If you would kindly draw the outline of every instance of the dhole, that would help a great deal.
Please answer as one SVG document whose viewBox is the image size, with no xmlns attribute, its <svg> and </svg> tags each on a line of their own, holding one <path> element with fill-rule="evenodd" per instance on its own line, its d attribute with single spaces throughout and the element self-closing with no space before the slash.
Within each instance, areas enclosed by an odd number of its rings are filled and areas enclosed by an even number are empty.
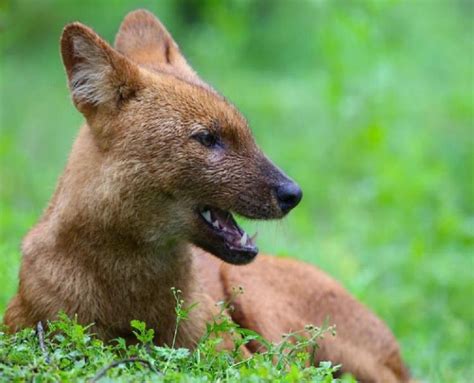
<svg viewBox="0 0 474 383">
<path fill-rule="evenodd" d="M 245 293 L 236 298 L 232 319 L 244 327 L 255 330 L 271 341 L 278 341 L 283 333 L 303 328 L 305 324 L 321 325 L 327 317 L 337 326 L 337 336 L 323 339 L 317 360 L 332 360 L 364 382 L 406 382 L 408 378 L 396 340 L 383 322 L 349 295 L 339 284 L 316 268 L 300 262 L 259 255 L 253 241 L 234 221 L 231 212 L 253 219 L 273 219 L 282 217 L 298 204 L 302 195 L 300 188 L 270 161 L 256 145 L 245 119 L 234 106 L 197 76 L 166 29 L 152 14 L 140 9 L 128 15 L 120 28 L 114 49 L 89 28 L 79 23 L 67 24 L 61 37 L 61 51 L 73 102 L 85 119 L 51 202 L 39 222 L 23 240 L 19 290 L 8 306 L 4 322 L 12 330 L 34 325 L 41 320 L 53 319 L 61 309 L 84 323 L 95 323 L 94 332 L 104 339 L 131 336 L 130 321 L 138 318 L 157 330 L 157 342 L 170 344 L 176 318 L 171 287 L 179 288 L 187 302 L 200 302 L 179 329 L 177 346 L 192 347 L 203 333 L 206 323 L 215 313 L 215 301 L 228 298 L 234 286 L 243 286 Z"/>
</svg>

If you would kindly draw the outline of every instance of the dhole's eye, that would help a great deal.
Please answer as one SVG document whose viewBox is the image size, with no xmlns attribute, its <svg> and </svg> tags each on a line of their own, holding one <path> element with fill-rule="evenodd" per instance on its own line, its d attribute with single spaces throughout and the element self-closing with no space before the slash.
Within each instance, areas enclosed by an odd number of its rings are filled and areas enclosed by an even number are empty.
<svg viewBox="0 0 474 383">
<path fill-rule="evenodd" d="M 194 134 L 192 137 L 198 141 L 204 146 L 210 148 L 217 147 L 220 143 L 218 136 L 208 131 L 204 131 Z"/>
</svg>

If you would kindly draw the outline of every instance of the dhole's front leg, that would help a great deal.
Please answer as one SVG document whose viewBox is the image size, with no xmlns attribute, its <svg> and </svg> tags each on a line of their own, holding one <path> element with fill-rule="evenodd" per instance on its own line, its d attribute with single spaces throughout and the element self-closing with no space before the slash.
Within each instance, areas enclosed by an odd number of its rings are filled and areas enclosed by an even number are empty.
<svg viewBox="0 0 474 383">
<path fill-rule="evenodd" d="M 33 327 L 36 323 L 30 312 L 22 301 L 20 295 L 16 294 L 12 299 L 7 307 L 4 319 L 4 323 L 7 327 L 7 331 L 12 333 L 26 327 Z"/>
</svg>

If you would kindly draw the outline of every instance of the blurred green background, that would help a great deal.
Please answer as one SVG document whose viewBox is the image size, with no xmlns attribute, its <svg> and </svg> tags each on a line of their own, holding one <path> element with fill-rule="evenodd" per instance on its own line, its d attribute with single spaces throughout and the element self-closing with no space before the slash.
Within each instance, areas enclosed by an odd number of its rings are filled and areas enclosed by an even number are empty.
<svg viewBox="0 0 474 383">
<path fill-rule="evenodd" d="M 85 1 L 0 1 L 1 70 L 0 75 L 0 318 L 17 285 L 21 238 L 36 221 L 52 193 L 82 118 L 70 101 L 57 43 L 64 24 L 78 20 L 91 26 L 110 42 L 127 11 L 143 7 L 155 12 L 168 27 L 196 70 L 241 109 L 249 120 L 257 140 L 270 157 L 302 185 L 305 196 L 300 206 L 282 223 L 243 223 L 258 228 L 260 249 L 281 256 L 292 256 L 314 263 L 333 275 L 388 323 L 400 341 L 404 355 L 416 377 L 432 382 L 465 382 L 473 380 L 474 237 L 473 180 L 474 16 L 472 1 L 246 1 L 224 2 L 215 0 L 191 1 Z"/>
</svg>

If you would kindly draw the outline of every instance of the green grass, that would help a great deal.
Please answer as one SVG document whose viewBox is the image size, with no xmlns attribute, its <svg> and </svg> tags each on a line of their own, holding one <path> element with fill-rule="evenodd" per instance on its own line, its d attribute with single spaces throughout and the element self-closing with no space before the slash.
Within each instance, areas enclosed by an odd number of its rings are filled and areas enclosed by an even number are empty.
<svg viewBox="0 0 474 383">
<path fill-rule="evenodd" d="M 321 362 L 319 366 L 313 366 L 308 362 L 319 339 L 326 336 L 332 336 L 330 327 L 319 328 L 308 326 L 302 331 L 285 335 L 278 344 L 270 344 L 253 331 L 241 328 L 230 320 L 223 312 L 230 309 L 229 304 L 222 303 L 220 312 L 209 325 L 194 350 L 174 347 L 174 343 L 168 346 L 157 346 L 153 344 L 155 333 L 153 329 L 147 329 L 145 323 L 133 319 L 131 326 L 136 338 L 136 344 L 127 346 L 121 337 L 106 344 L 88 332 L 88 327 L 82 326 L 61 312 L 58 320 L 48 323 L 47 330 L 41 325 L 34 329 L 28 328 L 10 336 L 0 330 L 0 380 L 5 381 L 17 381 L 66 382 L 87 381 L 91 383 L 99 381 L 127 382 L 132 381 L 163 382 L 266 382 L 297 383 L 302 381 L 328 383 L 356 383 L 352 377 L 345 375 L 341 378 L 333 378 L 341 366 L 334 366 L 329 362 Z M 240 346 L 250 341 L 257 341 L 266 347 L 266 351 L 246 358 L 240 351 Z M 187 319 L 190 310 L 180 298 L 179 291 L 173 290 L 176 298 L 177 330 L 181 322 Z M 233 350 L 221 351 L 222 333 L 233 336 L 235 346 Z"/>
<path fill-rule="evenodd" d="M 474 375 L 473 344 L 474 296 L 474 137 L 473 124 L 474 88 L 473 3 L 457 1 L 296 1 L 219 3 L 211 0 L 199 2 L 173 1 L 32 1 L 0 2 L 1 44 L 0 109 L 0 315 L 16 289 L 21 239 L 38 218 L 50 197 L 82 118 L 70 102 L 58 49 L 58 40 L 63 24 L 81 19 L 111 41 L 125 12 L 144 5 L 162 18 L 197 71 L 237 105 L 248 118 L 258 142 L 269 156 L 303 186 L 304 198 L 300 206 L 282 223 L 244 223 L 246 227 L 256 226 L 259 232 L 259 246 L 264 252 L 295 257 L 317 265 L 341 281 L 357 297 L 387 322 L 401 343 L 403 354 L 416 377 L 432 382 L 468 382 Z"/>
</svg>

